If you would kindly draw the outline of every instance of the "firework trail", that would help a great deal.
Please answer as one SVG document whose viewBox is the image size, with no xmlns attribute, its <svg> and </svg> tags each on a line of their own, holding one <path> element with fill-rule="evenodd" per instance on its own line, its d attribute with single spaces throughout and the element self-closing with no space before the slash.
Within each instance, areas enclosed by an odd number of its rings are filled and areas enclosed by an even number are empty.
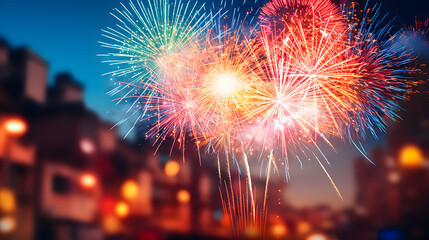
<svg viewBox="0 0 429 240">
<path fill-rule="evenodd" d="M 358 101 L 351 103 L 351 110 L 347 115 L 349 121 L 342 124 L 340 134 L 342 138 L 348 139 L 355 146 L 366 156 L 360 141 L 365 139 L 368 132 L 377 139 L 377 132 L 386 130 L 388 120 L 396 121 L 400 119 L 397 113 L 400 109 L 400 101 L 407 99 L 412 87 L 417 83 L 411 76 L 417 70 L 410 67 L 414 58 L 411 51 L 406 49 L 400 40 L 403 31 L 394 31 L 391 21 L 386 20 L 386 16 L 380 16 L 380 6 L 376 5 L 372 7 L 368 7 L 368 3 L 360 13 L 356 13 L 356 4 L 353 4 L 347 11 L 347 18 L 350 26 L 348 43 L 351 47 L 347 53 L 347 56 L 354 58 L 359 65 L 356 72 L 357 76 L 355 82 L 352 86 L 356 93 Z"/>
<path fill-rule="evenodd" d="M 100 56 L 116 69 L 106 74 L 120 81 L 110 94 L 118 95 L 117 102 L 132 98 L 133 102 L 130 108 L 136 116 L 136 121 L 149 123 L 146 135 L 158 148 L 167 140 L 172 140 L 171 153 L 176 145 L 184 154 L 186 143 L 193 142 L 197 150 L 216 154 L 223 208 L 229 219 L 236 238 L 244 237 L 247 226 L 265 227 L 269 182 L 274 172 L 283 176 L 280 166 L 284 166 L 284 178 L 289 179 L 289 159 L 316 159 L 340 196 L 339 192 L 323 163 L 330 164 L 319 146 L 322 142 L 335 150 L 329 140 L 336 138 L 348 141 L 366 156 L 361 143 L 369 133 L 376 138 L 379 131 L 385 131 L 389 120 L 399 120 L 400 101 L 407 99 L 417 82 L 411 76 L 417 70 L 412 66 L 415 56 L 399 41 L 406 31 L 426 35 L 428 22 L 417 22 L 415 27 L 404 31 L 393 31 L 393 24 L 381 15 L 379 6 L 359 8 L 356 3 L 340 7 L 328 0 L 271 0 L 260 8 L 258 0 L 253 2 L 215 1 L 211 5 L 169 0 L 132 1 L 111 13 L 119 21 L 115 27 L 103 30 L 103 36 L 107 39 L 100 44 L 112 52 Z M 254 160 L 267 168 L 262 208 L 258 205 L 251 174 Z M 222 167 L 226 167 L 227 178 L 223 179 Z M 245 188 L 241 183 L 242 171 L 246 181 Z M 257 151 L 257 157 L 247 157 Z"/>
<path fill-rule="evenodd" d="M 170 67 L 174 64 L 179 67 L 177 63 L 183 62 L 185 56 L 192 55 L 192 44 L 199 40 L 201 35 L 211 23 L 209 16 L 204 10 L 204 4 L 192 3 L 188 1 L 150 0 L 152 1 L 130 1 L 128 5 L 121 4 L 121 8 L 116 8 L 110 13 L 117 21 L 117 25 L 102 30 L 105 41 L 100 42 L 101 46 L 109 50 L 108 54 L 99 54 L 104 58 L 104 62 L 109 64 L 115 69 L 105 74 L 111 76 L 111 79 L 119 79 L 117 86 L 108 93 L 113 96 L 119 95 L 118 104 L 131 97 L 134 101 L 127 112 L 133 112 L 129 118 L 136 116 L 134 125 L 151 114 L 145 100 L 158 93 L 152 90 L 152 87 L 158 88 L 167 85 L 165 73 L 171 71 Z M 140 100 L 137 96 L 143 97 Z M 187 62 L 192 61 L 187 58 Z"/>
</svg>

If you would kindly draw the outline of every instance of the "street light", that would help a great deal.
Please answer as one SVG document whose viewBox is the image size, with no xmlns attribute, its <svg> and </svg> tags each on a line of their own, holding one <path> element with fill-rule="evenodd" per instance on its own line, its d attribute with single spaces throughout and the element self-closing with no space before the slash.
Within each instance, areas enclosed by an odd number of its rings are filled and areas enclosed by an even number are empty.
<svg viewBox="0 0 429 240">
<path fill-rule="evenodd" d="M 288 232 L 288 231 L 287 227 L 283 224 L 282 223 L 278 223 L 273 226 L 271 231 L 273 236 L 277 238 L 282 238 L 286 236 Z"/>
<path fill-rule="evenodd" d="M 6 133 L 5 136 L 6 137 L 4 146 L 5 150 L 4 155 L 4 162 L 3 171 L 0 184 L 6 188 L 0 189 L 0 212 L 13 212 L 16 207 L 16 202 L 15 195 L 12 191 L 8 189 L 9 174 L 10 148 L 10 143 L 12 138 L 19 137 L 23 135 L 27 132 L 27 122 L 23 118 L 19 117 L 10 117 L 3 121 L 3 125 L 0 131 L 4 131 Z M 2 218 L 0 227 L 2 231 L 8 231 L 9 228 L 13 229 L 15 225 L 15 220 L 12 218 Z"/>
<path fill-rule="evenodd" d="M 25 134 L 27 130 L 27 124 L 22 118 L 18 117 L 12 117 L 8 119 L 7 119 L 4 124 L 4 128 L 7 134 L 11 135 L 12 136 L 17 136 L 17 137 L 21 136 Z"/>
<path fill-rule="evenodd" d="M 124 198 L 128 200 L 130 200 L 135 199 L 138 195 L 138 185 L 135 181 L 131 180 L 127 180 L 122 186 L 121 189 L 121 193 Z"/>
<path fill-rule="evenodd" d="M 186 190 L 182 189 L 177 192 L 177 199 L 179 203 L 184 204 L 188 204 L 190 202 L 191 198 L 191 197 L 190 193 Z"/>
<path fill-rule="evenodd" d="M 0 189 L 0 211 L 9 213 L 14 211 L 16 208 L 16 201 L 14 193 L 10 190 L 5 188 L 1 188 L 3 189 Z"/>
<path fill-rule="evenodd" d="M 127 217 L 129 213 L 129 209 L 128 205 L 124 202 L 120 202 L 116 204 L 115 209 L 116 214 L 120 217 L 123 218 Z"/>
<path fill-rule="evenodd" d="M 165 174 L 169 177 L 174 177 L 178 174 L 180 170 L 180 166 L 178 162 L 174 161 L 170 161 L 166 163 L 164 170 Z"/>
<path fill-rule="evenodd" d="M 95 187 L 97 183 L 97 178 L 92 174 L 86 173 L 88 174 L 83 174 L 80 178 L 80 183 L 82 187 L 89 189 L 91 189 Z"/>
<path fill-rule="evenodd" d="M 403 147 L 401 151 L 400 152 L 399 158 L 401 165 L 402 166 L 406 168 L 419 168 L 423 166 L 423 155 L 421 150 L 417 146 L 413 145 L 408 145 L 404 147 Z"/>
</svg>

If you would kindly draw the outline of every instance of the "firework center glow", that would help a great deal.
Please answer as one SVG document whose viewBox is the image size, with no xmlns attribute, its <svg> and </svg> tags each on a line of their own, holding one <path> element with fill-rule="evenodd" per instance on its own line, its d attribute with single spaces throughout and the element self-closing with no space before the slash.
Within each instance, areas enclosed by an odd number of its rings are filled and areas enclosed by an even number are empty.
<svg viewBox="0 0 429 240">
<path fill-rule="evenodd" d="M 237 78 L 232 74 L 227 72 L 222 74 L 217 77 L 216 82 L 216 88 L 217 92 L 221 94 L 223 96 L 230 96 L 236 92 L 239 88 L 240 84 Z"/>
</svg>

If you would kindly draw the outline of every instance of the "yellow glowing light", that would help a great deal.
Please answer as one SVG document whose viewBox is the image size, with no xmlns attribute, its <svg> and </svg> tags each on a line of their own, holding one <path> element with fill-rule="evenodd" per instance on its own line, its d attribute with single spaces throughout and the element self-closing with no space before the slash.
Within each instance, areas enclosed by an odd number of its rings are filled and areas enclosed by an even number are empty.
<svg viewBox="0 0 429 240">
<path fill-rule="evenodd" d="M 412 168 L 418 168 L 422 166 L 423 164 L 423 155 L 420 149 L 416 146 L 412 145 L 408 145 L 403 148 L 400 153 L 400 162 L 403 167 Z"/>
<path fill-rule="evenodd" d="M 184 204 L 186 204 L 190 202 L 191 198 L 191 197 L 190 193 L 186 190 L 182 190 L 184 189 L 177 191 L 177 196 L 176 196 L 179 203 Z"/>
<path fill-rule="evenodd" d="M 178 162 L 174 161 L 169 161 L 165 166 L 164 170 L 165 174 L 169 177 L 174 177 L 178 174 L 180 170 L 180 166 Z"/>
<path fill-rule="evenodd" d="M 219 93 L 223 96 L 229 96 L 233 94 L 239 89 L 240 85 L 239 81 L 237 79 L 233 74 L 229 73 L 223 73 L 216 78 L 216 88 L 218 92 Z"/>
<path fill-rule="evenodd" d="M 83 174 L 80 179 L 80 183 L 83 187 L 88 188 L 93 188 L 97 184 L 97 180 L 95 176 L 92 174 Z"/>
<path fill-rule="evenodd" d="M 16 202 L 14 193 L 8 189 L 0 189 L 0 211 L 7 212 L 13 212 L 16 208 Z"/>
<path fill-rule="evenodd" d="M 135 199 L 138 195 L 138 185 L 135 181 L 131 180 L 127 180 L 122 186 L 121 190 L 122 196 L 126 199 L 130 200 Z"/>
<path fill-rule="evenodd" d="M 288 231 L 287 227 L 283 224 L 277 224 L 272 227 L 272 234 L 276 237 L 284 237 L 288 232 Z"/>
<path fill-rule="evenodd" d="M 18 136 L 25 134 L 25 133 L 27 130 L 27 124 L 23 119 L 19 118 L 12 118 L 8 120 L 5 123 L 4 127 L 7 133 Z"/>
<path fill-rule="evenodd" d="M 325 235 L 321 234 L 313 234 L 309 236 L 305 239 L 308 240 L 328 240 L 328 239 Z"/>
<path fill-rule="evenodd" d="M 116 204 L 115 211 L 118 216 L 122 218 L 125 217 L 127 217 L 129 213 L 129 208 L 127 204 L 123 202 L 120 202 Z"/>
<path fill-rule="evenodd" d="M 5 216 L 7 217 L 2 217 L 0 220 L 0 232 L 5 233 L 9 233 L 13 231 L 16 227 L 16 221 L 13 217 Z"/>
</svg>

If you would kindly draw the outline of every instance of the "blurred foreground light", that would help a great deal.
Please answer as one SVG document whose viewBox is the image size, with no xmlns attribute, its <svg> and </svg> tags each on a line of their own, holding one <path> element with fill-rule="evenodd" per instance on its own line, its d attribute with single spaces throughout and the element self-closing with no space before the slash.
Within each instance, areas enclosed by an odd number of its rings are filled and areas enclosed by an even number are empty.
<svg viewBox="0 0 429 240">
<path fill-rule="evenodd" d="M 174 177 L 178 174 L 180 170 L 180 166 L 178 162 L 174 161 L 170 161 L 166 163 L 164 170 L 165 174 L 169 177 Z"/>
<path fill-rule="evenodd" d="M 164 239 L 162 234 L 158 231 L 152 230 L 147 230 L 139 233 L 137 237 L 137 240 L 160 240 Z"/>
<path fill-rule="evenodd" d="M 401 177 L 400 173 L 396 172 L 390 172 L 388 175 L 388 181 L 393 184 L 399 183 L 401 179 Z"/>
<path fill-rule="evenodd" d="M 190 202 L 191 198 L 191 197 L 190 193 L 186 190 L 182 189 L 177 192 L 177 199 L 179 203 L 184 204 L 188 204 Z"/>
<path fill-rule="evenodd" d="M 0 189 L 0 211 L 8 213 L 15 211 L 16 207 L 16 203 L 15 194 L 10 190 L 5 188 L 1 188 L 3 189 Z"/>
<path fill-rule="evenodd" d="M 230 226 L 230 220 L 229 215 L 225 214 L 223 214 L 222 218 L 220 220 L 221 225 L 225 227 L 228 226 Z"/>
<path fill-rule="evenodd" d="M 283 224 L 279 223 L 273 226 L 271 231 L 273 236 L 277 237 L 277 238 L 281 237 L 285 237 L 287 235 L 288 231 L 287 227 Z"/>
<path fill-rule="evenodd" d="M 257 227 L 252 225 L 246 227 L 245 232 L 246 237 L 251 238 L 257 238 L 259 235 L 259 231 Z"/>
<path fill-rule="evenodd" d="M 101 212 L 104 214 L 110 214 L 114 213 L 115 209 L 115 200 L 113 198 L 109 197 L 104 197 L 101 199 L 100 208 Z"/>
<path fill-rule="evenodd" d="M 85 189 L 86 188 L 90 189 L 95 187 L 97 183 L 97 178 L 92 174 L 85 174 L 81 176 L 80 181 L 81 187 L 82 185 Z"/>
<path fill-rule="evenodd" d="M 20 136 L 26 133 L 27 129 L 27 123 L 21 118 L 16 117 L 6 120 L 4 127 L 7 133 L 11 135 L 18 136 Z"/>
<path fill-rule="evenodd" d="M 108 234 L 117 234 L 121 229 L 121 225 L 119 220 L 116 216 L 112 215 L 107 215 L 103 217 L 102 222 L 102 227 L 104 232 Z"/>
<path fill-rule="evenodd" d="M 127 217 L 129 213 L 129 209 L 128 205 L 124 202 L 120 202 L 116 204 L 115 209 L 116 214 L 120 217 L 123 218 Z"/>
<path fill-rule="evenodd" d="M 311 230 L 311 226 L 308 222 L 302 221 L 298 223 L 297 228 L 297 232 L 301 234 L 305 234 L 310 232 Z"/>
<path fill-rule="evenodd" d="M 16 229 L 16 222 L 15 218 L 8 216 L 7 216 L 5 217 L 0 218 L 0 232 L 3 233 L 9 233 Z"/>
<path fill-rule="evenodd" d="M 83 139 L 81 139 L 79 143 L 79 146 L 82 152 L 86 154 L 93 154 L 95 152 L 96 148 L 94 143 L 91 139 L 85 138 Z"/>
<path fill-rule="evenodd" d="M 318 233 L 317 234 L 313 234 L 307 237 L 306 240 L 328 240 L 328 237 L 322 234 Z"/>
<path fill-rule="evenodd" d="M 128 180 L 122 185 L 121 190 L 122 197 L 128 200 L 130 200 L 135 199 L 138 195 L 138 185 L 135 181 L 131 180 Z"/>
<path fill-rule="evenodd" d="M 403 147 L 400 153 L 399 159 L 400 159 L 401 166 L 405 167 L 406 168 L 418 168 L 423 166 L 423 155 L 421 151 L 417 146 L 413 145 L 410 145 Z"/>
</svg>

